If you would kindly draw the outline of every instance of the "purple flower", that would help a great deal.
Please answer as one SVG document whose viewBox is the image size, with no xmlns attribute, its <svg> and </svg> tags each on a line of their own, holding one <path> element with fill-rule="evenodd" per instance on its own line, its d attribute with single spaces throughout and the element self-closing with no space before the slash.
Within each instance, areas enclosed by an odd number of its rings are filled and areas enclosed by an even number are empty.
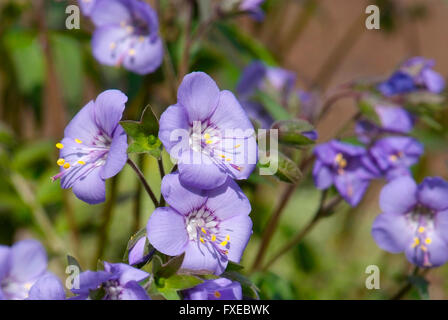
<svg viewBox="0 0 448 320">
<path fill-rule="evenodd" d="M 186 290 L 183 292 L 184 300 L 242 300 L 242 288 L 239 282 L 233 281 L 226 278 L 217 278 L 219 279 L 205 281 L 202 283 L 191 289 Z"/>
<path fill-rule="evenodd" d="M 396 136 L 391 136 L 379 140 L 370 148 L 369 152 L 375 163 L 383 174 L 389 179 L 391 179 L 401 175 L 410 174 L 409 169 L 413 164 L 417 163 L 420 157 L 423 153 L 423 145 L 416 140 L 410 137 Z"/>
<path fill-rule="evenodd" d="M 294 72 L 284 69 L 276 67 L 269 67 L 260 61 L 255 61 L 244 69 L 237 87 L 238 96 L 243 100 L 250 98 L 255 94 L 257 90 L 269 92 L 280 93 L 283 99 L 287 99 L 293 88 L 296 81 L 296 75 Z"/>
<path fill-rule="evenodd" d="M 44 248 L 38 241 L 32 240 L 23 240 L 16 243 L 11 247 L 5 246 L 0 246 L 0 300 L 22 300 L 28 297 L 30 290 L 39 278 L 47 274 L 47 255 Z"/>
<path fill-rule="evenodd" d="M 384 187 L 380 195 L 380 206 L 383 213 L 379 215 L 373 223 L 372 236 L 380 248 L 392 253 L 399 253 L 404 251 L 408 260 L 413 264 L 423 267 L 435 267 L 444 264 L 448 259 L 448 183 L 439 177 L 428 177 L 418 186 L 410 176 L 405 176 L 393 180 Z"/>
<path fill-rule="evenodd" d="M 78 0 L 79 6 L 80 4 L 81 12 L 84 14 L 82 15 L 88 16 L 90 15 L 97 0 Z"/>
<path fill-rule="evenodd" d="M 240 11 L 245 11 L 250 13 L 253 18 L 258 21 L 262 21 L 264 17 L 264 13 L 260 7 L 265 0 L 242 0 L 239 6 Z"/>
<path fill-rule="evenodd" d="M 147 261 L 151 257 L 154 252 L 150 252 L 145 255 L 145 247 L 147 238 L 146 237 L 142 237 L 135 243 L 133 247 L 129 250 L 128 259 L 130 265 L 137 265 Z"/>
<path fill-rule="evenodd" d="M 78 112 L 65 129 L 64 139 L 55 146 L 60 149 L 60 159 L 56 162 L 61 168 L 60 173 L 54 176 L 53 180 L 60 179 L 62 188 L 66 189 L 71 188 L 78 198 L 90 204 L 100 203 L 105 200 L 105 180 L 114 176 L 122 169 L 127 160 L 127 137 L 122 127 L 119 125 L 127 98 L 120 90 L 107 90 L 99 95 L 95 101 L 91 101 Z"/>
<path fill-rule="evenodd" d="M 174 173 L 164 177 L 161 191 L 166 201 L 171 206 L 158 208 L 152 214 L 147 225 L 147 235 L 151 244 L 159 251 L 170 256 L 175 256 L 185 253 L 184 259 L 181 268 L 189 270 L 206 271 L 219 275 L 223 273 L 229 260 L 238 263 L 249 240 L 252 230 L 252 222 L 248 215 L 251 210 L 250 203 L 236 183 L 232 179 L 228 179 L 225 184 L 216 189 L 207 191 L 183 187 L 180 181 L 180 174 Z"/>
<path fill-rule="evenodd" d="M 300 102 L 300 116 L 311 122 L 315 121 L 320 111 L 321 107 L 321 102 L 318 94 L 314 92 L 309 92 L 299 89 L 296 92 L 298 98 Z"/>
<path fill-rule="evenodd" d="M 329 188 L 333 183 L 341 196 L 352 206 L 356 206 L 362 198 L 370 182 L 370 180 L 378 176 L 377 170 L 367 155 L 366 150 L 362 147 L 333 140 L 327 143 L 318 145 L 314 150 L 316 157 L 316 161 L 313 170 L 313 177 L 317 188 L 322 190 Z"/>
<path fill-rule="evenodd" d="M 116 264 L 104 262 L 104 271 L 96 271 L 98 272 L 88 271 L 82 272 L 79 276 L 79 288 L 75 288 L 71 290 L 76 296 L 70 299 L 77 300 L 85 300 L 89 298 L 89 294 L 93 291 L 100 289 L 104 290 L 104 295 L 102 300 L 150 300 L 150 299 L 145 290 L 138 283 L 149 277 L 149 274 L 143 271 L 122 263 L 116 263 Z"/>
<path fill-rule="evenodd" d="M 66 300 L 66 295 L 63 286 L 61 282 L 57 277 L 52 274 L 48 274 L 38 279 L 35 284 L 31 288 L 29 292 L 28 300 Z"/>
<path fill-rule="evenodd" d="M 96 4 L 90 14 L 92 20 L 96 27 L 92 40 L 93 55 L 100 63 L 111 66 L 118 66 L 122 65 L 129 70 L 142 75 L 150 73 L 157 69 L 161 64 L 163 56 L 163 49 L 162 42 L 158 33 L 158 19 L 155 11 L 146 2 L 135 0 L 97 0 Z"/>
<path fill-rule="evenodd" d="M 199 189 L 212 189 L 224 184 L 228 177 L 235 179 L 246 179 L 254 169 L 257 159 L 257 146 L 253 127 L 247 115 L 233 94 L 229 91 L 220 91 L 215 82 L 207 74 L 200 72 L 194 72 L 185 76 L 178 90 L 178 101 L 176 105 L 171 106 L 161 115 L 160 122 L 159 138 L 173 159 L 178 161 L 178 167 L 182 183 Z"/>
<path fill-rule="evenodd" d="M 410 132 L 414 125 L 413 119 L 409 112 L 404 109 L 405 108 L 383 105 L 375 105 L 375 111 L 378 116 L 380 124 L 376 124 L 368 120 L 361 120 L 356 123 L 355 130 L 360 141 L 364 143 L 370 143 L 375 138 L 384 133 L 394 133 L 405 134 Z"/>
<path fill-rule="evenodd" d="M 434 60 L 428 59 L 421 57 L 415 57 L 404 62 L 398 70 L 387 80 L 378 86 L 379 91 L 386 96 L 390 96 L 398 94 L 408 93 L 420 89 L 424 89 L 434 93 L 440 93 L 445 87 L 445 80 L 440 74 L 433 70 L 435 64 Z"/>
</svg>

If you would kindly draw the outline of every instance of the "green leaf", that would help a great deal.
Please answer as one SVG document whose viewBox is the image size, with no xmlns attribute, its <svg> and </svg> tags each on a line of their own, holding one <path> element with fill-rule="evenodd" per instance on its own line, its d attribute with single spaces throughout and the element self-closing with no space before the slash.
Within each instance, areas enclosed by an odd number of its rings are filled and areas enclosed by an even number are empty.
<svg viewBox="0 0 448 320">
<path fill-rule="evenodd" d="M 271 174 L 275 176 L 282 181 L 295 184 L 299 182 L 302 177 L 302 173 L 297 164 L 292 160 L 282 153 L 278 151 L 278 157 L 270 157 L 262 158 L 266 155 L 261 154 L 258 165 L 263 168 L 271 170 Z"/>
<path fill-rule="evenodd" d="M 313 144 L 315 142 L 302 134 L 308 132 L 314 130 L 314 128 L 310 123 L 305 120 L 301 119 L 292 119 L 290 120 L 283 120 L 275 122 L 272 126 L 273 129 L 278 129 L 278 138 L 280 143 L 297 147 L 305 146 Z"/>
<path fill-rule="evenodd" d="M 133 235 L 131 237 L 128 242 L 123 258 L 123 262 L 128 262 L 128 258 L 129 252 L 141 238 L 145 237 L 146 238 L 146 228 L 142 228 Z M 152 246 L 147 239 L 146 240 L 144 253 L 144 255 L 149 254 L 149 253 L 153 248 Z"/>
<path fill-rule="evenodd" d="M 368 99 L 363 99 L 358 102 L 358 107 L 360 111 L 364 116 L 372 121 L 376 124 L 380 125 L 380 120 L 378 115 L 374 107 L 374 104 L 367 100 Z"/>
<path fill-rule="evenodd" d="M 177 290 L 176 289 L 168 288 L 162 288 L 164 289 L 159 289 L 158 292 L 167 300 L 180 300 L 180 297 Z"/>
<path fill-rule="evenodd" d="M 82 272 L 82 269 L 78 261 L 77 260 L 77 259 L 70 255 L 67 255 L 67 262 L 68 266 L 76 266 L 79 270 L 79 272 Z"/>
<path fill-rule="evenodd" d="M 160 266 L 155 274 L 156 277 L 169 278 L 175 274 L 180 268 L 184 259 L 185 253 L 183 253 L 183 254 L 170 259 L 168 262 Z"/>
<path fill-rule="evenodd" d="M 165 279 L 164 286 L 164 288 L 180 290 L 183 290 L 191 288 L 196 286 L 203 282 L 203 280 L 196 276 L 190 275 L 184 275 L 178 274 Z"/>
<path fill-rule="evenodd" d="M 242 265 L 235 263 L 231 261 L 228 261 L 228 264 L 226 268 L 226 271 L 230 272 L 231 271 L 239 271 L 245 268 Z"/>
<path fill-rule="evenodd" d="M 128 153 L 147 153 L 157 158 L 161 157 L 162 144 L 158 137 L 158 129 L 159 131 L 158 120 L 149 105 L 143 111 L 140 121 L 121 121 L 120 123 L 123 128 L 132 141 L 128 148 Z"/>
<path fill-rule="evenodd" d="M 420 296 L 423 300 L 427 300 L 430 298 L 428 290 L 429 283 L 427 280 L 420 276 L 409 276 L 409 281 L 418 291 L 420 295 Z"/>
</svg>

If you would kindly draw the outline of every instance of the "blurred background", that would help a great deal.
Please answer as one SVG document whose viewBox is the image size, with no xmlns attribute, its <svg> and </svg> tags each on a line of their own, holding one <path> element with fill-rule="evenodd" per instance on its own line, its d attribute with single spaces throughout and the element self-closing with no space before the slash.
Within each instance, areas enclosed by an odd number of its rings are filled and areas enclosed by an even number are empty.
<svg viewBox="0 0 448 320">
<path fill-rule="evenodd" d="M 80 30 L 65 29 L 66 7 L 75 1 L 27 0 L 0 0 L 0 244 L 9 245 L 18 240 L 33 237 L 43 242 L 49 253 L 51 270 L 64 278 L 67 254 L 76 257 L 84 268 L 96 268 L 98 259 L 117 262 L 122 259 L 129 237 L 144 226 L 154 207 L 142 190 L 132 170 L 127 167 L 116 177 L 108 182 L 106 204 L 90 206 L 75 198 L 70 190 L 61 190 L 58 182 L 51 182 L 50 177 L 58 172 L 56 143 L 62 138 L 64 127 L 78 110 L 105 89 L 118 88 L 130 97 L 124 117 L 136 121 L 145 106 L 150 103 L 158 115 L 174 101 L 172 89 L 177 87 L 162 68 L 144 78 L 121 69 L 101 66 L 91 55 L 90 42 L 93 26 L 87 18 L 82 17 Z M 201 70 L 212 75 L 221 89 L 235 90 L 243 68 L 255 59 L 297 72 L 298 88 L 317 94 L 322 102 L 340 85 L 358 79 L 388 77 L 400 62 L 417 55 L 436 60 L 435 70 L 445 77 L 448 73 L 448 44 L 446 32 L 448 25 L 448 2 L 443 0 L 268 0 L 263 5 L 265 18 L 261 23 L 244 16 L 216 23 L 192 50 L 190 71 Z M 274 264 L 269 272 L 249 273 L 250 267 L 259 248 L 261 235 L 282 191 L 288 185 L 271 178 L 255 177 L 242 185 L 253 206 L 254 232 L 242 261 L 248 276 L 258 285 L 262 299 L 387 299 L 402 285 L 403 277 L 411 268 L 404 256 L 385 253 L 377 247 L 370 235 L 372 222 L 378 213 L 378 193 L 384 181 L 373 182 L 360 206 L 354 209 L 342 204 L 337 213 L 321 222 L 301 243 Z M 309 221 L 319 201 L 319 194 L 308 175 L 295 191 L 282 216 L 266 256 L 270 256 Z M 426 175 L 448 177 L 448 114 L 446 110 L 439 120 L 441 124 L 430 129 L 417 129 L 414 135 L 425 144 L 425 155 L 413 170 L 417 181 Z M 175 70 L 182 56 L 182 43 L 187 12 L 182 0 L 148 1 L 159 10 L 161 33 L 166 42 L 169 56 Z M 357 110 L 354 101 L 349 98 L 339 100 L 317 126 L 320 142 L 329 141 Z M 448 266 L 429 272 L 431 299 L 448 299 Z M 160 178 L 156 160 L 148 156 L 137 156 L 134 160 L 140 164 L 153 189 L 160 195 Z M 381 12 L 381 30 L 366 30 L 364 23 L 366 18 L 365 9 L 370 3 L 378 5 Z M 365 267 L 377 264 L 381 271 L 381 290 L 365 289 Z M 195 19 L 201 20 L 201 7 L 194 10 Z M 172 166 L 165 154 L 166 171 Z M 419 293 L 412 291 L 409 297 L 418 299 Z"/>
</svg>

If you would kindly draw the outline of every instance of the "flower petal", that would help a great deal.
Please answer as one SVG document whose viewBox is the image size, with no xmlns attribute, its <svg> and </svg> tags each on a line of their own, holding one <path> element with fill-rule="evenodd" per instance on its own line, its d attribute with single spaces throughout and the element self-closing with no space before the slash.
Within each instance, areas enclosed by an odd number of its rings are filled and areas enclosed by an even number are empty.
<svg viewBox="0 0 448 320">
<path fill-rule="evenodd" d="M 105 201 L 106 192 L 105 187 L 105 181 L 100 177 L 102 167 L 96 167 L 75 182 L 72 188 L 75 195 L 81 200 L 90 204 L 97 204 Z"/>
<path fill-rule="evenodd" d="M 178 171 L 175 173 L 166 175 L 162 181 L 161 191 L 164 198 L 168 204 L 178 212 L 182 214 L 187 215 L 195 209 L 199 209 L 204 205 L 207 200 L 206 196 L 204 191 L 194 189 L 190 187 L 186 188 L 181 184 Z"/>
<path fill-rule="evenodd" d="M 220 234 L 229 235 L 230 238 L 228 248 L 228 252 L 227 256 L 229 260 L 234 262 L 239 263 L 252 233 L 252 221 L 249 216 L 241 214 L 220 222 L 219 226 Z"/>
<path fill-rule="evenodd" d="M 31 288 L 29 293 L 28 300 L 65 300 L 66 296 L 63 286 L 61 282 L 57 277 L 52 274 L 47 274 L 39 279 Z"/>
<path fill-rule="evenodd" d="M 118 25 L 122 22 L 129 22 L 131 19 L 131 14 L 129 5 L 127 5 L 128 1 L 124 0 L 97 0 L 96 4 L 91 12 L 90 17 L 94 24 L 98 27 L 105 25 L 114 24 Z"/>
<path fill-rule="evenodd" d="M 9 273 L 11 260 L 10 256 L 11 254 L 11 248 L 7 246 L 0 245 L 0 281 Z"/>
<path fill-rule="evenodd" d="M 412 239 L 413 235 L 412 230 L 407 224 L 406 218 L 404 214 L 384 213 L 378 216 L 375 220 L 372 227 L 372 236 L 379 247 L 382 249 L 392 253 L 399 253 L 404 251 L 407 247 L 412 245 Z"/>
<path fill-rule="evenodd" d="M 122 127 L 118 125 L 114 132 L 113 138 L 108 154 L 105 165 L 103 166 L 100 174 L 102 179 L 107 179 L 112 177 L 119 173 L 122 169 L 126 163 L 128 157 L 127 154 L 127 150 L 128 146 L 127 141 L 127 136 L 125 132 Z"/>
<path fill-rule="evenodd" d="M 151 300 L 150 298 L 144 289 L 135 281 L 129 281 L 131 282 L 127 282 L 122 291 L 120 295 L 120 300 Z"/>
<path fill-rule="evenodd" d="M 403 214 L 408 212 L 417 202 L 417 186 L 415 182 L 410 176 L 404 176 L 393 180 L 383 187 L 380 194 L 380 201 L 379 199 L 381 210 L 385 213 L 390 213 Z"/>
<path fill-rule="evenodd" d="M 29 239 L 20 241 L 14 244 L 11 249 L 11 267 L 9 275 L 10 277 L 19 282 L 28 282 L 36 279 L 45 273 L 47 268 L 47 255 L 43 246 L 38 241 Z"/>
<path fill-rule="evenodd" d="M 205 244 L 198 242 L 190 241 L 187 246 L 185 252 L 185 256 L 181 267 L 182 269 L 200 271 L 206 271 L 214 273 L 216 275 L 222 274 L 225 270 L 228 263 L 228 259 L 223 255 L 217 255 L 216 251 L 212 248 L 210 242 L 205 242 Z"/>
<path fill-rule="evenodd" d="M 178 168 L 180 175 L 180 180 L 182 184 L 195 188 L 208 190 L 221 186 L 227 179 L 227 172 L 219 167 L 207 156 L 201 153 L 190 150 L 182 153 L 178 163 Z"/>
<path fill-rule="evenodd" d="M 158 251 L 171 256 L 176 256 L 184 252 L 188 241 L 188 236 L 185 224 L 185 219 L 181 214 L 176 212 L 172 209 L 167 207 L 156 208 L 156 209 L 152 214 L 147 223 L 147 236 L 150 242 Z"/>
<path fill-rule="evenodd" d="M 441 211 L 442 210 L 448 209 L 448 182 L 438 177 L 426 177 L 423 181 L 419 186 L 417 191 L 419 201 L 426 206 L 435 210 Z"/>
<path fill-rule="evenodd" d="M 159 133 L 158 135 L 168 153 L 175 159 L 178 159 L 181 153 L 179 155 L 171 152 L 172 148 L 177 145 L 180 146 L 176 149 L 179 151 L 184 150 L 189 150 L 189 130 L 188 117 L 184 108 L 177 105 L 172 105 L 165 110 L 162 114 L 160 118 L 159 125 Z"/>
<path fill-rule="evenodd" d="M 91 145 L 93 141 L 94 137 L 98 131 L 98 127 L 95 121 L 95 110 L 94 112 L 95 105 L 93 101 L 91 101 L 83 107 L 75 116 L 70 122 L 67 126 L 64 131 L 64 135 L 66 139 L 72 139 L 70 140 L 78 139 L 82 141 L 87 145 Z M 61 156 L 63 153 L 65 148 L 61 150 Z"/>
<path fill-rule="evenodd" d="M 324 190 L 330 187 L 333 183 L 333 174 L 329 168 L 323 164 L 320 160 L 316 160 L 315 163 L 313 170 L 313 176 L 316 187 L 321 190 Z"/>
<path fill-rule="evenodd" d="M 203 72 L 194 72 L 186 75 L 183 79 L 178 89 L 178 104 L 185 108 L 187 112 L 189 122 L 207 120 L 216 109 L 219 99 L 219 89 L 213 79 Z"/>
<path fill-rule="evenodd" d="M 123 66 L 127 69 L 141 75 L 144 75 L 154 71 L 159 68 L 162 62 L 163 56 L 163 48 L 161 39 L 156 35 L 153 40 L 149 37 L 139 38 L 134 41 L 135 45 L 131 47 L 123 60 Z"/>
<path fill-rule="evenodd" d="M 85 295 L 89 295 L 90 290 L 95 290 L 103 283 L 110 280 L 113 276 L 109 273 L 104 271 L 98 271 L 96 272 L 88 270 L 88 271 L 83 272 L 75 279 L 74 286 L 71 290 L 74 294 L 79 294 L 83 296 Z"/>
<path fill-rule="evenodd" d="M 422 75 L 421 75 L 426 86 L 429 91 L 437 94 L 442 92 L 445 87 L 445 81 L 443 77 L 438 73 L 431 69 L 426 69 L 422 71 Z"/>
<path fill-rule="evenodd" d="M 99 27 L 94 31 L 91 42 L 92 53 L 96 60 L 102 64 L 109 66 L 119 66 L 129 52 L 130 46 L 130 38 L 127 31 L 123 28 L 113 25 L 105 25 L 104 27 Z"/>
<path fill-rule="evenodd" d="M 128 265 L 123 263 L 112 263 L 104 262 L 104 270 L 109 273 L 113 274 L 115 278 L 117 276 L 120 284 L 125 284 L 130 281 L 134 281 L 139 282 L 149 277 L 149 274 L 146 272 Z"/>
<path fill-rule="evenodd" d="M 337 174 L 334 178 L 334 183 L 338 191 L 343 198 L 354 208 L 361 200 L 370 183 L 367 179 L 360 178 L 360 174 L 356 171 L 353 172 L 347 171 L 343 174 Z"/>
<path fill-rule="evenodd" d="M 125 104 L 128 99 L 126 95 L 119 90 L 107 90 L 98 95 L 95 101 L 95 114 L 96 122 L 101 129 L 110 137 L 114 137 L 114 132 L 118 125 L 122 117 L 125 108 Z"/>
<path fill-rule="evenodd" d="M 248 216 L 251 210 L 251 206 L 249 201 L 240 188 L 232 179 L 228 178 L 226 182 L 221 186 L 208 192 L 207 194 L 208 198 L 206 203 L 206 207 L 210 209 L 220 220 L 225 220 L 233 217 L 238 215 Z"/>
</svg>

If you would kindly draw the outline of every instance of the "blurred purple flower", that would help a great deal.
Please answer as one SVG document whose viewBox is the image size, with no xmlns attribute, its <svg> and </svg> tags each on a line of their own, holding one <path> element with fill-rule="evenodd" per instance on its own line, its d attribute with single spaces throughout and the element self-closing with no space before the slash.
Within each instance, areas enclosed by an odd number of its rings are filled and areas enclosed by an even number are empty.
<svg viewBox="0 0 448 320">
<path fill-rule="evenodd" d="M 249 201 L 235 182 L 231 179 L 227 179 L 226 183 L 217 189 L 206 191 L 182 186 L 178 172 L 165 176 L 162 182 L 162 193 L 166 201 L 171 206 L 158 208 L 152 214 L 147 225 L 147 235 L 150 242 L 158 251 L 171 256 L 185 254 L 181 269 L 207 271 L 219 275 L 223 273 L 229 260 L 238 263 L 248 242 L 252 232 L 252 222 L 249 216 L 251 209 Z"/>
<path fill-rule="evenodd" d="M 391 136 L 379 140 L 368 150 L 378 168 L 385 177 L 390 180 L 398 176 L 410 174 L 409 169 L 413 164 L 417 163 L 420 157 L 423 153 L 423 145 L 416 140 L 410 137 L 396 136 Z"/>
<path fill-rule="evenodd" d="M 253 18 L 258 21 L 262 21 L 264 17 L 264 13 L 260 7 L 265 0 L 242 0 L 239 6 L 239 9 L 246 12 L 250 13 Z"/>
<path fill-rule="evenodd" d="M 296 91 L 296 93 L 300 102 L 300 116 L 308 121 L 313 123 L 316 119 L 320 111 L 321 104 L 320 103 L 320 98 L 318 94 L 314 92 L 308 92 L 300 89 Z"/>
<path fill-rule="evenodd" d="M 92 42 L 93 55 L 100 63 L 111 66 L 118 66 L 122 65 L 127 69 L 138 74 L 144 75 L 154 71 L 161 65 L 163 57 L 163 49 L 162 42 L 158 33 L 158 20 L 156 12 L 146 2 L 135 0 L 96 0 L 96 3 L 91 12 L 90 17 L 95 25 L 96 29 L 93 35 Z"/>
<path fill-rule="evenodd" d="M 81 12 L 84 14 L 82 15 L 88 16 L 90 15 L 97 0 L 78 0 L 79 6 L 80 4 Z"/>
<path fill-rule="evenodd" d="M 435 64 L 434 60 L 428 59 L 421 57 L 414 57 L 403 63 L 397 71 L 393 73 L 391 77 L 385 81 L 379 84 L 378 89 L 384 96 L 392 96 L 398 94 L 408 93 L 420 89 L 424 89 L 434 93 L 440 93 L 445 87 L 445 80 L 440 74 L 433 70 Z"/>
<path fill-rule="evenodd" d="M 372 225 L 372 236 L 380 248 L 392 253 L 399 253 L 404 251 L 408 260 L 415 265 L 422 267 L 434 267 L 442 265 L 448 260 L 448 183 L 439 177 L 428 177 L 418 186 L 410 176 L 405 176 L 390 181 L 382 190 L 380 196 L 380 206 L 383 213 L 378 216 Z"/>
<path fill-rule="evenodd" d="M 105 180 L 114 176 L 122 169 L 127 160 L 127 137 L 119 122 L 121 120 L 127 98 L 120 90 L 107 90 L 100 94 L 95 101 L 91 101 L 78 112 L 65 129 L 64 139 L 55 146 L 60 149 L 60 157 L 57 163 L 61 168 L 61 172 L 53 177 L 53 181 L 60 179 L 62 189 L 73 188 L 73 191 L 78 198 L 90 204 L 99 203 L 105 201 Z"/>
<path fill-rule="evenodd" d="M 318 145 L 314 150 L 316 157 L 315 164 L 313 170 L 313 177 L 317 188 L 322 190 L 329 188 L 333 183 L 341 196 L 353 207 L 359 203 L 369 184 L 370 180 L 378 176 L 378 171 L 367 155 L 366 150 L 362 147 L 333 140 L 327 143 Z"/>
<path fill-rule="evenodd" d="M 171 157 L 178 160 L 178 167 L 182 183 L 199 189 L 212 189 L 224 184 L 228 177 L 235 179 L 246 179 L 254 169 L 257 161 L 257 146 L 253 127 L 245 111 L 232 93 L 226 90 L 220 91 L 216 84 L 207 74 L 200 72 L 194 72 L 185 76 L 178 90 L 178 101 L 176 105 L 171 106 L 161 115 L 159 137 Z"/>
<path fill-rule="evenodd" d="M 105 294 L 101 300 L 150 300 L 150 298 L 144 289 L 138 283 L 149 277 L 149 274 L 143 271 L 122 263 L 113 264 L 113 263 L 104 262 L 104 271 L 88 271 L 82 272 L 79 276 L 79 288 L 75 288 L 71 290 L 76 296 L 70 299 L 77 300 L 84 300 L 88 299 L 91 292 L 99 289 L 103 289 Z"/>
<path fill-rule="evenodd" d="M 207 280 L 193 288 L 183 291 L 184 300 L 242 300 L 242 288 L 239 282 L 233 281 L 226 278 L 220 278 L 213 280 Z"/>
<path fill-rule="evenodd" d="M 23 240 L 16 243 L 11 247 L 5 246 L 0 246 L 0 300 L 22 300 L 28 298 L 30 290 L 39 279 L 47 274 L 47 255 L 42 245 L 37 240 Z"/>
<path fill-rule="evenodd" d="M 28 300 L 66 300 L 66 295 L 63 286 L 61 282 L 57 277 L 52 274 L 48 274 L 38 279 L 35 284 L 31 288 L 29 292 Z"/>
<path fill-rule="evenodd" d="M 369 120 L 361 120 L 356 123 L 355 130 L 359 140 L 364 143 L 368 144 L 375 138 L 384 133 L 394 133 L 405 134 L 410 132 L 414 125 L 414 121 L 410 113 L 403 108 L 399 107 L 382 105 L 378 105 L 374 108 L 379 120 L 380 124 L 376 124 Z"/>
</svg>

